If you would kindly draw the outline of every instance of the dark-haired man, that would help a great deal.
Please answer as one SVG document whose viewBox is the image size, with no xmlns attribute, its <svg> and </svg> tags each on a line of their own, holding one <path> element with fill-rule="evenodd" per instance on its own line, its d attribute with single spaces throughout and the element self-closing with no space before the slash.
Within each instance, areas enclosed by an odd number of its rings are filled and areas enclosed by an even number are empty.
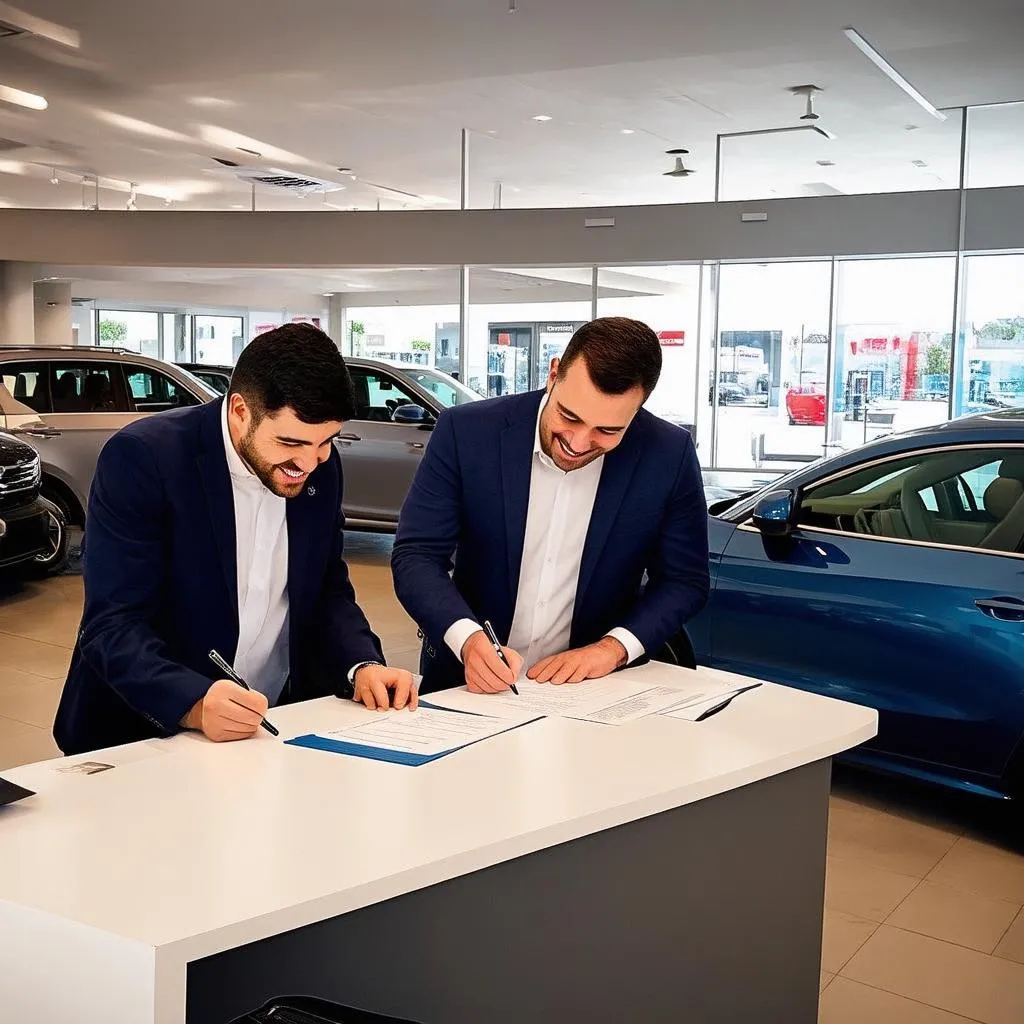
<svg viewBox="0 0 1024 1024">
<path fill-rule="evenodd" d="M 561 359 L 553 361 L 545 391 L 460 406 L 442 414 L 402 511 L 392 561 L 396 593 L 424 635 L 422 692 L 465 683 L 475 692 L 501 692 L 511 684 L 525 664 L 529 678 L 559 684 L 599 677 L 656 652 L 705 604 L 709 587 L 706 506 L 699 466 L 690 434 L 641 409 L 661 375 L 659 338 L 644 324 L 623 318 L 601 318 L 576 332 Z M 490 619 L 512 668 L 503 665 L 480 626 Z"/>
<path fill-rule="evenodd" d="M 326 695 L 351 696 L 371 708 L 414 707 L 417 699 L 410 673 L 385 667 L 381 646 L 357 604 L 343 556 L 342 475 L 332 440 L 354 411 L 353 387 L 342 357 L 331 340 L 316 328 L 296 323 L 263 334 L 242 351 L 225 399 L 140 420 L 113 436 L 101 453 L 90 495 L 84 553 L 85 609 L 53 732 L 59 747 L 69 755 L 195 728 L 216 742 L 254 736 L 268 706 Z M 218 676 L 207 655 L 216 649 L 253 688 L 248 691 Z"/>
</svg>

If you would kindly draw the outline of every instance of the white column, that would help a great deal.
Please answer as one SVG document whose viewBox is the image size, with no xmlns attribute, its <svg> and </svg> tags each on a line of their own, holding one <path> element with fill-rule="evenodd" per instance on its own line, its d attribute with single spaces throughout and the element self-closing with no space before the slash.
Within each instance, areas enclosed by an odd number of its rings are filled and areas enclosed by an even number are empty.
<svg viewBox="0 0 1024 1024">
<path fill-rule="evenodd" d="M 35 267 L 32 263 L 14 262 L 0 262 L 0 344 L 13 346 L 32 345 L 35 341 L 34 284 Z"/>
<path fill-rule="evenodd" d="M 71 345 L 73 341 L 72 322 L 72 283 L 68 279 L 54 281 L 39 281 L 34 283 L 34 318 L 36 343 L 42 345 Z"/>
<path fill-rule="evenodd" d="M 334 293 L 329 296 L 327 333 L 344 354 L 350 354 L 345 352 L 345 340 L 344 333 L 346 313 L 344 295 L 340 293 Z"/>
</svg>

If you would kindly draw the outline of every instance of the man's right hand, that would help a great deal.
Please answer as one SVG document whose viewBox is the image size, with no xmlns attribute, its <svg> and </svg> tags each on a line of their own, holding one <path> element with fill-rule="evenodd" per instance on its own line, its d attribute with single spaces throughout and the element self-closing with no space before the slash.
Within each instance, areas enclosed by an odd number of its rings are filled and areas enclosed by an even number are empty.
<svg viewBox="0 0 1024 1024">
<path fill-rule="evenodd" d="M 512 669 L 502 663 L 484 631 L 480 630 L 469 637 L 462 649 L 462 660 L 465 670 L 465 677 L 469 691 L 477 693 L 498 693 L 507 691 L 519 676 L 523 663 L 523 658 L 515 651 L 509 648 L 501 648 Z"/>
<path fill-rule="evenodd" d="M 215 743 L 249 738 L 257 732 L 268 707 L 267 697 L 258 691 L 247 690 L 228 680 L 218 680 L 212 684 L 203 698 L 195 704 L 182 721 L 186 728 L 200 731 Z"/>
</svg>

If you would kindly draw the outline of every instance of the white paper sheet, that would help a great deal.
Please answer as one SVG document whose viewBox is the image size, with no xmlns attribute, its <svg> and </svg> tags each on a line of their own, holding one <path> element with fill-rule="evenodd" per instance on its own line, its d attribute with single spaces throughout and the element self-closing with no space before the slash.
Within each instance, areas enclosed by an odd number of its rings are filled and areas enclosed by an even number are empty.
<svg viewBox="0 0 1024 1024">
<path fill-rule="evenodd" d="M 455 713 L 421 706 L 414 714 L 404 710 L 373 713 L 364 723 L 313 734 L 319 738 L 353 744 L 371 748 L 425 756 L 439 755 L 499 734 L 534 720 L 539 716 L 532 714 L 502 717 Z"/>
<path fill-rule="evenodd" d="M 515 716 L 525 714 L 572 718 L 612 725 L 621 725 L 662 711 L 680 703 L 681 695 L 678 688 L 630 681 L 620 675 L 607 678 L 557 686 L 525 679 L 518 681 L 519 696 L 508 692 L 501 694 L 473 694 L 464 687 L 431 694 L 425 699 L 435 705 L 473 713 L 500 716 Z"/>
</svg>

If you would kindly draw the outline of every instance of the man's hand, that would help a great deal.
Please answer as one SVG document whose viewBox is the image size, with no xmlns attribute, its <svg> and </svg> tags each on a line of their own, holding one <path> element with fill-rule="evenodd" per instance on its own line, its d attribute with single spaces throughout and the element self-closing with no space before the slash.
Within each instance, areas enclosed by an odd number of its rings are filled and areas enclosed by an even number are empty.
<svg viewBox="0 0 1024 1024">
<path fill-rule="evenodd" d="M 214 682 L 202 699 L 195 704 L 182 721 L 185 728 L 203 732 L 213 742 L 231 741 L 249 738 L 258 731 L 262 719 L 268 708 L 268 702 L 265 695 L 257 691 L 247 690 L 229 680 L 223 679 Z"/>
<path fill-rule="evenodd" d="M 476 693 L 500 693 L 508 690 L 518 677 L 523 663 L 523 658 L 515 651 L 509 648 L 501 648 L 511 668 L 502 663 L 485 633 L 481 630 L 469 636 L 462 650 L 462 660 L 465 670 L 465 677 L 469 691 Z"/>
<path fill-rule="evenodd" d="M 570 650 L 544 659 L 529 669 L 527 673 L 528 678 L 541 682 L 549 682 L 553 684 L 578 683 L 584 680 L 606 676 L 627 663 L 628 654 L 624 646 L 614 637 L 605 637 L 596 643 L 582 648 Z"/>
<path fill-rule="evenodd" d="M 390 708 L 415 710 L 418 705 L 418 693 L 411 672 L 380 665 L 365 665 L 355 673 L 353 701 L 364 704 L 370 710 L 386 711 Z"/>
</svg>

